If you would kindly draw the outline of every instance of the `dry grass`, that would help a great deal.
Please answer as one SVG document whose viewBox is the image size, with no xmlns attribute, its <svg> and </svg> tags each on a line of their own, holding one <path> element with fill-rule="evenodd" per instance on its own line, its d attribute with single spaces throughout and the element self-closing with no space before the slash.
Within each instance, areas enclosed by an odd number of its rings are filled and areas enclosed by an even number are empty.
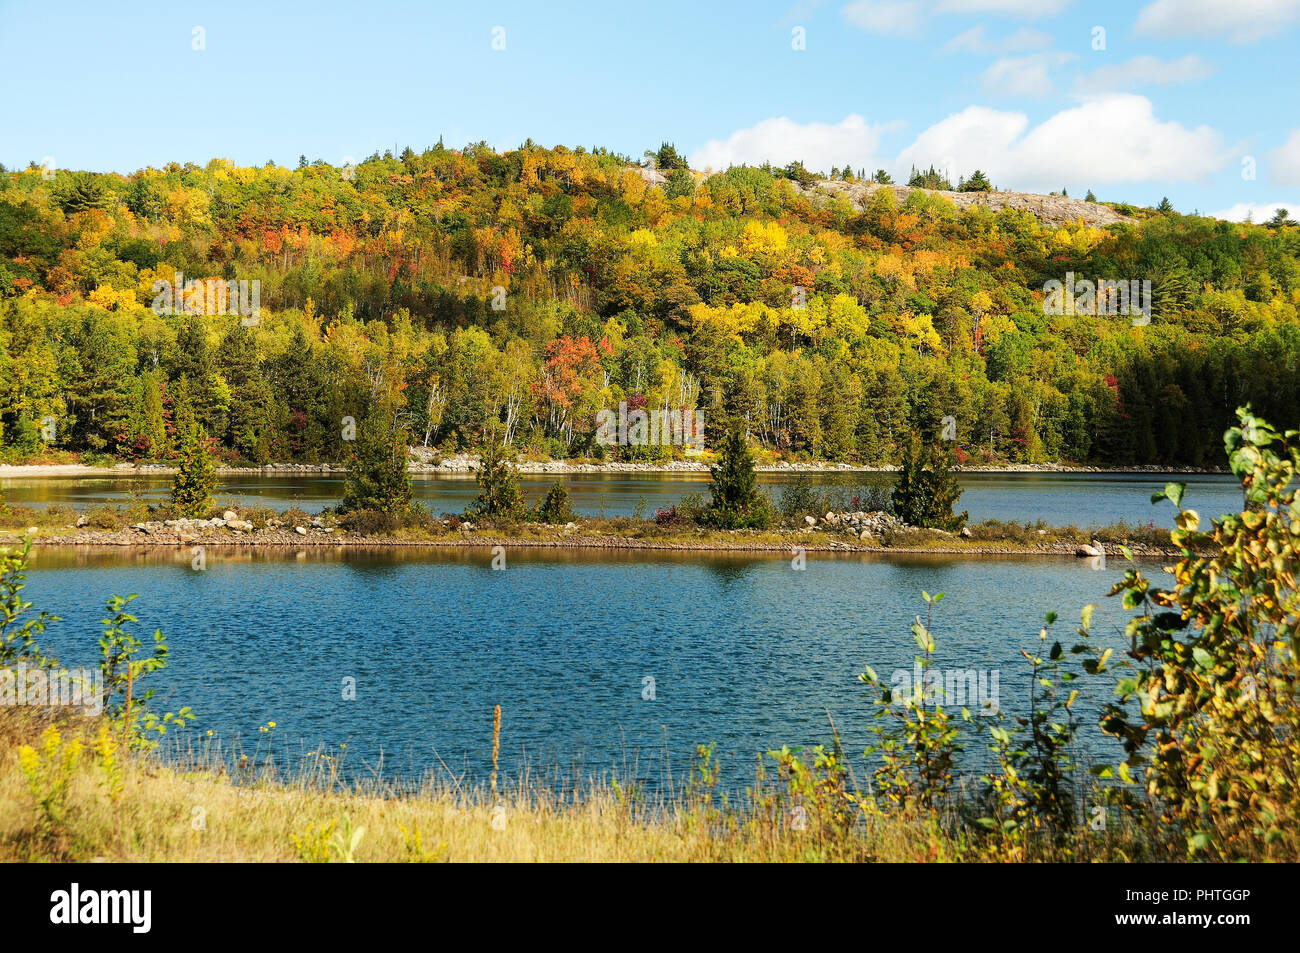
<svg viewBox="0 0 1300 953">
<path fill-rule="evenodd" d="M 791 830 L 787 803 L 772 789 L 738 807 L 724 807 L 722 799 L 697 789 L 664 801 L 648 801 L 610 781 L 564 792 L 528 781 L 503 787 L 496 799 L 487 786 L 464 791 L 451 780 L 428 779 L 416 792 L 400 792 L 375 782 L 341 786 L 329 757 L 312 758 L 287 781 L 256 772 L 229 772 L 211 750 L 169 760 L 119 753 L 122 787 L 114 798 L 102 760 L 91 749 L 99 722 L 78 715 L 59 720 L 65 743 L 79 736 L 87 746 L 70 773 L 65 813 L 57 826 L 46 826 L 19 763 L 18 748 L 25 743 L 40 750 L 42 733 L 53 721 L 35 709 L 0 709 L 0 861 L 87 861 L 282 862 L 347 860 L 352 839 L 344 833 L 365 827 L 350 858 L 359 862 L 772 862 L 827 861 L 937 862 L 1004 860 L 935 817 L 862 814 L 850 832 L 835 827 L 810 809 L 805 830 Z M 1105 837 L 1090 848 L 1099 856 L 1046 857 L 1032 859 L 1094 859 L 1132 856 L 1122 841 Z M 504 807 L 504 826 L 494 809 Z"/>
</svg>

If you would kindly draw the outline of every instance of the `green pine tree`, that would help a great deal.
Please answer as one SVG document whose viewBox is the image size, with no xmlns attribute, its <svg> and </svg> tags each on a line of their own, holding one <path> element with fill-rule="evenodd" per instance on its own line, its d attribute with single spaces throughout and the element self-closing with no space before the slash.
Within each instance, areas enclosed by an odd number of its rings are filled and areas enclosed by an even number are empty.
<svg viewBox="0 0 1300 953">
<path fill-rule="evenodd" d="M 357 428 L 357 437 L 350 461 L 341 508 L 344 512 L 372 510 L 394 515 L 406 512 L 411 506 L 412 487 L 406 459 L 407 440 L 405 431 L 396 421 L 391 407 L 382 404 L 363 420 Z"/>
<path fill-rule="evenodd" d="M 496 433 L 485 434 L 483 449 L 480 455 L 480 466 L 476 476 L 479 493 L 467 511 L 466 516 L 518 518 L 524 513 L 524 501 L 517 473 L 513 465 L 512 454 L 507 454 L 497 442 Z"/>
<path fill-rule="evenodd" d="M 913 437 L 904 455 L 901 468 L 891 498 L 895 514 L 908 525 L 952 531 L 960 530 L 967 522 L 968 512 L 954 514 L 953 508 L 962 491 L 952 467 L 952 452 L 929 446 L 923 447 L 919 438 Z"/>
<path fill-rule="evenodd" d="M 536 511 L 537 518 L 540 522 L 552 524 L 562 524 L 572 521 L 575 517 L 569 501 L 567 490 L 561 482 L 557 481 L 552 485 Z"/>
<path fill-rule="evenodd" d="M 712 467 L 710 487 L 711 501 L 701 520 L 707 525 L 725 529 L 744 528 L 766 528 L 772 521 L 771 505 L 767 497 L 758 490 L 754 461 L 744 433 L 743 420 L 733 416 L 728 423 L 716 461 Z"/>
<path fill-rule="evenodd" d="M 211 495 L 217 483 L 215 468 L 209 449 L 209 439 L 204 431 L 196 425 L 190 425 L 179 448 L 181 459 L 174 477 L 171 492 L 171 505 L 179 515 L 186 518 L 204 518 L 212 503 Z"/>
</svg>

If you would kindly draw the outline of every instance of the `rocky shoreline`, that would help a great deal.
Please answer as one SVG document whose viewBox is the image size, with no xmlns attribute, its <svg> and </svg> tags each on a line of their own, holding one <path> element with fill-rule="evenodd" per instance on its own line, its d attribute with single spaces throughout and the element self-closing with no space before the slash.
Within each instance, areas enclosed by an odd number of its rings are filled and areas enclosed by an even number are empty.
<svg viewBox="0 0 1300 953">
<path fill-rule="evenodd" d="M 710 466 L 699 460 L 671 461 L 667 463 L 548 461 L 520 461 L 515 467 L 522 474 L 631 473 L 662 474 L 676 473 L 707 474 Z M 957 472 L 1023 474 L 1045 473 L 1078 474 L 1218 474 L 1228 472 L 1220 468 L 1171 468 L 1154 465 L 1111 468 L 1044 463 L 1040 464 L 1011 464 L 1003 466 L 970 465 L 953 467 Z M 0 478 L 56 476 L 167 476 L 175 473 L 175 467 L 167 465 L 120 463 L 109 468 L 78 464 L 0 465 Z M 340 464 L 279 463 L 255 467 L 218 466 L 215 470 L 222 476 L 282 475 L 287 474 L 341 476 L 347 473 L 347 467 Z M 894 473 L 899 469 L 895 465 L 863 466 L 844 463 L 794 463 L 784 461 L 774 464 L 760 464 L 754 469 L 761 473 Z M 415 475 L 469 475 L 479 470 L 479 458 L 469 455 L 458 455 L 439 459 L 417 457 L 407 467 Z"/>
<path fill-rule="evenodd" d="M 719 552 L 723 551 L 790 552 L 799 547 L 805 551 L 905 555 L 1027 555 L 1087 558 L 1120 554 L 1120 546 L 1105 547 L 1095 539 L 1089 544 L 1053 539 L 1031 544 L 976 539 L 968 528 L 958 533 L 910 528 L 885 512 L 828 513 L 823 517 L 806 516 L 801 528 L 784 531 L 782 539 L 751 539 L 746 531 L 696 532 L 698 539 L 640 537 L 605 532 L 573 522 L 564 525 L 534 524 L 539 535 L 509 535 L 458 520 L 435 520 L 435 535 L 419 536 L 366 535 L 349 532 L 328 517 L 317 516 L 294 521 L 272 519 L 257 527 L 230 509 L 220 517 L 141 522 L 118 530 L 91 529 L 84 517 L 52 534 L 43 534 L 35 526 L 28 531 L 35 547 L 223 548 L 295 548 L 311 547 L 362 548 L 476 547 L 607 549 Z M 1131 543 L 1127 548 L 1136 556 L 1161 557 L 1179 555 L 1176 549 Z M 924 533 L 923 543 L 894 541 L 894 535 L 907 531 Z"/>
</svg>

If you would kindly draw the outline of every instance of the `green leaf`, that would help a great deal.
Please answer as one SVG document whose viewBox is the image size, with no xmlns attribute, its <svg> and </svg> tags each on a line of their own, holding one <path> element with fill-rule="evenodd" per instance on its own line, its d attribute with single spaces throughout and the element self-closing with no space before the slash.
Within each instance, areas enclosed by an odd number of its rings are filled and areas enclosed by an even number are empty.
<svg viewBox="0 0 1300 953">
<path fill-rule="evenodd" d="M 1180 506 L 1183 498 L 1186 487 L 1186 483 L 1176 482 L 1166 483 L 1164 494 L 1176 506 Z"/>
</svg>

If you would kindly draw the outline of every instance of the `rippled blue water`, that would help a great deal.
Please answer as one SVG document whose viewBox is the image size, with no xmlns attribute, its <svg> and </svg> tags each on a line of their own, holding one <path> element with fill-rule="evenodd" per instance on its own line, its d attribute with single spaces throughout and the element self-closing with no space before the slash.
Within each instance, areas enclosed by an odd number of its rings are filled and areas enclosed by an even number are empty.
<svg viewBox="0 0 1300 953">
<path fill-rule="evenodd" d="M 503 706 L 502 769 L 513 774 L 525 766 L 581 776 L 614 770 L 657 785 L 682 776 L 696 745 L 716 741 L 734 784 L 751 778 L 755 755 L 772 747 L 830 742 L 829 712 L 852 754 L 865 747 L 872 704 L 857 676 L 867 662 L 883 676 L 911 668 L 916 651 L 909 627 L 924 590 L 947 593 L 933 619 L 943 667 L 1000 670 L 1000 705 L 1007 713 L 1025 709 L 1029 684 L 1019 649 L 1032 646 L 1047 610 L 1060 612 L 1059 639 L 1067 640 L 1085 603 L 1100 603 L 1093 630 L 1116 646 L 1123 609 L 1105 594 L 1122 570 L 1117 560 L 1100 572 L 1072 559 L 808 556 L 806 571 L 794 571 L 788 557 L 508 550 L 506 571 L 492 571 L 488 549 L 422 551 L 207 554 L 207 569 L 194 571 L 189 550 L 106 553 L 37 552 L 25 596 L 64 617 L 46 639 L 66 664 L 94 663 L 103 599 L 111 593 L 142 592 L 134 606 L 143 630 L 164 629 L 172 647 L 172 665 L 158 677 L 157 708 L 194 707 L 203 728 L 256 745 L 258 726 L 274 719 L 279 752 L 346 744 L 352 770 L 374 769 L 383 753 L 386 776 L 414 777 L 442 763 L 481 780 L 490 769 L 492 707 Z M 357 678 L 357 701 L 342 700 L 342 679 Z M 655 700 L 642 699 L 646 676 L 655 679 Z"/>
<path fill-rule="evenodd" d="M 998 519 L 1005 522 L 1044 521 L 1051 525 L 1088 527 L 1124 521 L 1172 526 L 1174 509 L 1168 504 L 1150 505 L 1150 495 L 1171 480 L 1188 483 L 1187 505 L 1213 515 L 1239 507 L 1241 500 L 1238 482 L 1226 475 L 1096 474 L 1025 474 L 967 473 L 960 478 L 964 491 L 958 507 L 969 511 L 972 520 Z M 645 516 L 677 502 L 687 492 L 707 493 L 707 474 L 572 474 L 562 477 L 577 511 L 591 515 L 628 516 L 642 506 Z M 165 500 L 170 488 L 170 477 L 43 477 L 0 479 L 0 486 L 9 502 L 36 505 L 64 503 L 80 509 L 103 503 L 120 503 L 134 495 L 155 502 Z M 343 477 L 269 476 L 223 477 L 217 494 L 221 501 L 239 505 L 265 504 L 281 509 L 295 503 L 311 513 L 337 503 L 342 495 Z M 414 494 L 436 513 L 464 511 L 476 494 L 474 479 L 468 476 L 417 476 Z M 846 497 L 859 487 L 892 487 L 892 473 L 824 473 L 809 476 L 818 485 L 844 488 Z M 524 475 L 521 482 L 529 499 L 539 499 L 555 477 Z M 759 481 L 779 499 L 781 486 L 794 479 L 792 475 L 763 473 Z"/>
</svg>

